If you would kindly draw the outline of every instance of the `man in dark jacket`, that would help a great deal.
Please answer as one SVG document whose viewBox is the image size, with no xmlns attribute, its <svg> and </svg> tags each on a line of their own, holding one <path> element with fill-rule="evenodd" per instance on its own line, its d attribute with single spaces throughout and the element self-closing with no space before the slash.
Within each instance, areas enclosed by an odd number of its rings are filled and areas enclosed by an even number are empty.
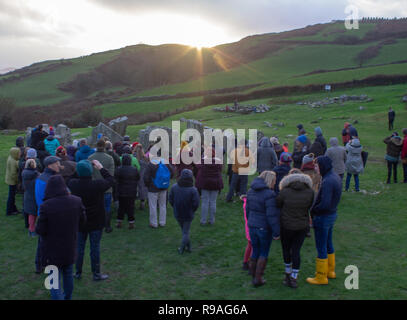
<svg viewBox="0 0 407 320">
<path fill-rule="evenodd" d="M 87 222 L 84 226 L 80 228 L 78 235 L 78 257 L 76 263 L 76 273 L 75 277 L 79 279 L 81 278 L 84 254 L 87 237 L 89 236 L 90 240 L 90 247 L 91 267 L 94 281 L 107 279 L 109 275 L 101 274 L 100 269 L 100 242 L 105 224 L 104 193 L 113 186 L 114 179 L 98 160 L 93 160 L 92 163 L 86 159 L 78 163 L 76 168 L 79 179 L 70 179 L 68 186 L 73 195 L 80 197 L 86 209 Z M 99 170 L 103 179 L 92 180 L 93 167 Z"/>
<path fill-rule="evenodd" d="M 269 138 L 265 137 L 263 137 L 259 142 L 257 153 L 257 170 L 259 174 L 264 171 L 268 171 L 273 170 L 275 166 L 276 166 L 278 161 L 276 153 L 271 142 Z"/>
<path fill-rule="evenodd" d="M 317 169 L 322 177 L 322 181 L 320 189 L 315 202 L 311 210 L 311 215 L 313 219 L 313 224 L 318 255 L 316 262 L 316 274 L 315 278 L 307 278 L 307 282 L 311 284 L 328 284 L 328 278 L 332 279 L 336 278 L 335 269 L 335 255 L 332 240 L 333 227 L 337 217 L 337 207 L 340 201 L 342 190 L 342 185 L 340 177 L 333 171 L 332 160 L 326 156 L 317 157 Z"/>
<path fill-rule="evenodd" d="M 327 144 L 322 132 L 322 130 L 320 127 L 316 127 L 315 129 L 315 133 L 316 137 L 315 142 L 319 142 L 322 148 L 322 153 L 318 154 L 311 151 L 310 152 L 315 154 L 316 157 L 320 156 L 325 154 L 327 150 Z"/>
<path fill-rule="evenodd" d="M 150 217 L 150 228 L 158 228 L 157 219 L 157 205 L 159 208 L 159 225 L 163 228 L 166 224 L 166 213 L 167 189 L 160 189 L 155 186 L 154 181 L 159 165 L 160 161 L 164 163 L 164 159 L 156 158 L 149 162 L 143 177 L 146 188 L 147 186 L 148 192 L 149 211 Z M 175 169 L 169 164 L 164 165 L 167 167 L 170 173 L 170 178 L 174 177 Z"/>
<path fill-rule="evenodd" d="M 31 147 L 37 149 L 38 145 L 38 143 L 44 141 L 46 137 L 47 139 L 48 134 L 47 132 L 43 130 L 43 127 L 41 123 L 37 128 L 33 129 L 31 135 Z"/>
<path fill-rule="evenodd" d="M 193 174 L 191 170 L 187 169 L 183 169 L 180 177 L 178 181 L 171 189 L 169 196 L 169 201 L 174 210 L 174 215 L 182 230 L 182 240 L 181 245 L 178 249 L 179 254 L 183 254 L 184 250 L 191 252 L 191 247 L 189 234 L 192 221 L 194 217 L 194 212 L 198 209 L 200 200 L 198 191 L 193 185 Z"/>
<path fill-rule="evenodd" d="M 393 130 L 394 126 L 394 121 L 396 116 L 395 112 L 392 108 L 391 106 L 389 109 L 388 115 L 389 127 L 389 131 L 392 130 Z"/>
<path fill-rule="evenodd" d="M 117 184 L 118 192 L 119 206 L 117 219 L 117 223 L 116 227 L 121 228 L 125 213 L 127 214 L 129 225 L 129 229 L 134 229 L 134 210 L 135 200 L 137 193 L 138 183 L 140 179 L 140 175 L 139 172 L 135 166 L 132 166 L 132 156 L 128 154 L 123 154 L 122 159 L 122 166 L 116 169 L 115 174 L 115 179 Z"/>
<path fill-rule="evenodd" d="M 394 132 L 391 136 L 384 139 L 384 143 L 387 144 L 386 153 L 385 160 L 386 158 L 388 169 L 387 184 L 390 184 L 391 180 L 392 171 L 393 171 L 394 183 L 397 183 L 397 169 L 399 161 L 403 146 L 403 139 L 399 136 L 397 132 Z"/>
<path fill-rule="evenodd" d="M 76 250 L 79 225 L 84 223 L 86 219 L 85 213 L 85 209 L 80 198 L 69 194 L 64 180 L 61 175 L 55 175 L 50 177 L 46 187 L 44 201 L 40 208 L 40 217 L 37 224 L 36 231 L 42 238 L 41 245 L 43 266 L 53 265 L 59 268 L 59 279 L 63 278 L 64 293 L 59 289 L 51 289 L 51 297 L 55 300 L 70 300 L 73 292 L 73 264 L 77 254 Z"/>
</svg>

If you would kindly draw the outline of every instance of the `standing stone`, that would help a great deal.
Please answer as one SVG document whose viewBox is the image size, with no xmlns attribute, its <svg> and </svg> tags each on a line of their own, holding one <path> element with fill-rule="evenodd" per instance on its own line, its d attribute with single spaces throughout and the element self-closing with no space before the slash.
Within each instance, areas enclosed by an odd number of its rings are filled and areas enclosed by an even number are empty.
<svg viewBox="0 0 407 320">
<path fill-rule="evenodd" d="M 59 124 L 56 129 L 55 134 L 56 134 L 56 138 L 60 141 L 61 145 L 65 146 L 73 144 L 72 143 L 72 139 L 71 132 L 70 128 L 63 124 Z"/>
<path fill-rule="evenodd" d="M 94 129 L 93 127 L 91 138 L 90 136 L 89 144 L 90 146 L 94 146 L 96 144 L 98 135 L 101 134 L 104 136 L 108 137 L 109 141 L 111 141 L 113 145 L 115 143 L 123 140 L 123 137 L 111 128 L 103 123 L 99 123 Z"/>
<path fill-rule="evenodd" d="M 110 121 L 109 124 L 110 127 L 121 136 L 125 136 L 128 123 L 128 117 L 126 116 L 122 117 L 120 117 Z"/>
</svg>

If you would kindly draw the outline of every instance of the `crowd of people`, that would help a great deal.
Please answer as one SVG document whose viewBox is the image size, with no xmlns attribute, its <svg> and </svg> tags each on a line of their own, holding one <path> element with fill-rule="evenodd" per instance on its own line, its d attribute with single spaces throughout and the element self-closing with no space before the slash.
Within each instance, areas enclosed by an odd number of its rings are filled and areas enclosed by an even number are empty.
<svg viewBox="0 0 407 320">
<path fill-rule="evenodd" d="M 129 229 L 135 229 L 135 211 L 137 199 L 142 211 L 148 201 L 149 225 L 152 229 L 163 228 L 166 224 L 168 202 L 173 208 L 173 212 L 182 232 L 182 239 L 178 253 L 191 252 L 190 228 L 196 212 L 201 204 L 200 225 L 215 225 L 218 196 L 224 187 L 223 166 L 216 157 L 215 145 L 202 146 L 202 162 L 198 164 L 186 164 L 181 156 L 185 153 L 192 154 L 187 141 L 182 141 L 179 153 L 173 156 L 180 161 L 165 163 L 159 153 L 155 157 L 149 154 L 154 143 L 146 147 L 137 142 L 131 143 L 128 135 L 121 141 L 113 144 L 100 134 L 95 149 L 84 138 L 73 145 L 61 146 L 52 129 L 47 132 L 40 125 L 34 129 L 26 147 L 22 137 L 18 138 L 7 159 L 6 179 L 9 189 L 6 215 L 19 214 L 15 200 L 16 192 L 23 192 L 23 212 L 29 236 L 38 238 L 35 260 L 36 273 L 42 273 L 47 265 L 58 266 L 64 290 L 51 289 L 52 299 L 71 299 L 73 290 L 73 278 L 81 279 L 86 242 L 89 237 L 91 269 L 95 281 L 105 280 L 109 276 L 101 272 L 100 248 L 103 231 L 109 233 L 113 231 L 111 223 L 113 210 L 117 212 L 116 229 L 123 228 L 126 215 Z M 310 237 L 310 227 L 314 229 L 317 255 L 315 276 L 307 279 L 309 284 L 327 284 L 329 279 L 335 279 L 335 253 L 332 236 L 346 172 L 345 191 L 349 191 L 352 175 L 355 182 L 355 192 L 360 191 L 359 176 L 366 166 L 367 155 L 360 142 L 357 130 L 346 122 L 342 134 L 342 147 L 336 137 L 330 139 L 328 147 L 321 128 L 314 128 L 315 138 L 312 142 L 303 125 L 299 124 L 292 152 L 288 151 L 288 143 L 280 144 L 277 137 L 263 137 L 258 143 L 257 154 L 252 154 L 246 141 L 235 145 L 235 149 L 226 157 L 234 163 L 228 165 L 229 188 L 224 201 L 231 202 L 239 197 L 242 202 L 247 242 L 242 265 L 252 278 L 253 286 L 265 285 L 264 274 L 272 241 L 281 240 L 285 273 L 283 284 L 296 289 L 300 266 L 300 251 L 306 237 Z M 404 183 L 407 183 L 407 129 L 403 129 L 404 139 L 396 132 L 383 141 L 387 145 L 388 183 L 397 181 L 397 167 L 401 157 L 404 171 Z M 249 164 L 256 158 L 258 174 L 248 187 Z M 246 160 L 241 164 L 239 155 L 244 155 Z M 177 181 L 170 187 L 173 177 Z"/>
</svg>

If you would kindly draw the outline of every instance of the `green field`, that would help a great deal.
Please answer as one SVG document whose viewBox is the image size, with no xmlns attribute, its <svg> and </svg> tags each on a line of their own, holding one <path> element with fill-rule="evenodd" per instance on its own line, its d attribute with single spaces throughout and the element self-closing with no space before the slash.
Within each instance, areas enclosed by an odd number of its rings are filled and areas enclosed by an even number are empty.
<svg viewBox="0 0 407 320">
<path fill-rule="evenodd" d="M 225 118 L 226 114 L 212 111 L 209 107 L 171 117 L 157 124 L 170 125 L 170 120 L 177 120 L 181 117 L 205 120 L 203 124 L 216 128 L 257 128 L 269 136 L 275 135 L 292 146 L 293 138 L 286 135 L 296 135 L 296 124 L 303 123 L 312 140 L 314 126 L 321 126 L 327 140 L 334 136 L 340 138 L 343 123 L 349 119 L 358 120 L 357 127 L 362 144 L 369 153 L 369 160 L 365 172 L 361 177 L 361 193 L 344 193 L 338 211 L 339 217 L 334 230 L 334 241 L 337 257 L 337 280 L 329 280 L 329 286 L 315 287 L 307 284 L 304 279 L 314 273 L 316 252 L 313 238 L 307 239 L 302 250 L 302 261 L 298 290 L 293 290 L 282 285 L 284 269 L 280 241 L 273 241 L 270 253 L 270 260 L 265 273 L 267 284 L 260 288 L 254 289 L 247 274 L 240 269 L 246 243 L 241 203 L 225 204 L 224 199 L 227 186 L 218 200 L 217 219 L 214 227 L 200 227 L 198 211 L 191 229 L 192 253 L 179 256 L 176 249 L 180 241 L 180 231 L 170 208 L 167 213 L 167 227 L 153 231 L 148 226 L 148 210 L 136 210 L 136 229 L 131 231 L 125 228 L 103 236 L 101 247 L 102 270 L 110 275 L 110 279 L 102 283 L 94 283 L 91 279 L 89 256 L 86 252 L 83 279 L 75 282 L 73 299 L 196 299 L 200 300 L 221 299 L 312 299 L 344 300 L 367 299 L 407 299 L 404 271 L 407 266 L 405 248 L 407 244 L 404 231 L 407 221 L 404 202 L 406 189 L 404 184 L 384 185 L 387 169 L 384 162 L 385 145 L 382 141 L 388 134 L 386 117 L 388 106 L 393 106 L 397 115 L 395 127 L 398 131 L 407 126 L 407 107 L 401 103 L 401 97 L 407 93 L 406 85 L 363 88 L 330 93 L 331 97 L 343 94 L 368 94 L 375 101 L 368 103 L 347 103 L 343 106 L 333 105 L 319 109 L 295 105 L 299 101 L 315 101 L 325 97 L 325 93 L 261 100 L 271 104 L 274 110 L 265 114 L 241 115 Z M 0 216 L 0 299 L 49 299 L 49 294 L 43 285 L 45 275 L 39 276 L 34 274 L 34 260 L 36 240 L 29 238 L 21 216 L 6 217 L 4 213 L 7 194 L 6 186 L 3 182 L 0 186 L 0 194 L 3 212 Z M 344 286 L 345 277 L 344 268 L 352 264 L 359 268 L 359 290 L 347 290 Z M 2 136 L 0 138 L 0 173 L 4 177 L 6 157 L 17 136 Z M 129 126 L 128 133 L 134 141 L 143 126 Z M 274 123 L 284 122 L 285 126 L 276 130 L 264 126 L 264 120 Z M 76 130 L 86 137 L 90 132 L 90 128 Z M 21 197 L 17 198 L 17 204 L 21 209 Z M 309 123 L 322 117 L 318 124 Z M 359 105 L 365 106 L 365 110 L 359 111 Z M 335 116 L 345 118 L 332 120 Z"/>
</svg>

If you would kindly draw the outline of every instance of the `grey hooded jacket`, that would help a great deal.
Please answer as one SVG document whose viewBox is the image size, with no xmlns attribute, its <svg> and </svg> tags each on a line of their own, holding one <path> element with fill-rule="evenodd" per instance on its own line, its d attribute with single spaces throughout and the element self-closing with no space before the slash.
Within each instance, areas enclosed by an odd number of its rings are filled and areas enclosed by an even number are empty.
<svg viewBox="0 0 407 320">
<path fill-rule="evenodd" d="M 264 171 L 271 171 L 278 163 L 276 152 L 274 150 L 272 143 L 271 143 L 269 138 L 265 137 L 264 137 L 260 140 L 257 153 L 257 171 L 260 173 Z"/>
<path fill-rule="evenodd" d="M 350 174 L 354 174 L 354 175 L 363 173 L 363 161 L 361 155 L 363 148 L 360 143 L 361 142 L 357 139 L 353 139 L 346 145 L 346 149 L 348 153 L 347 155 L 346 166 L 346 172 Z"/>
<path fill-rule="evenodd" d="M 330 139 L 330 143 L 331 147 L 326 151 L 325 155 L 329 157 L 332 161 L 332 163 L 333 169 L 336 174 L 341 175 L 345 173 L 345 165 L 347 158 L 345 147 L 339 146 L 339 144 L 338 139 L 335 137 Z"/>
</svg>

